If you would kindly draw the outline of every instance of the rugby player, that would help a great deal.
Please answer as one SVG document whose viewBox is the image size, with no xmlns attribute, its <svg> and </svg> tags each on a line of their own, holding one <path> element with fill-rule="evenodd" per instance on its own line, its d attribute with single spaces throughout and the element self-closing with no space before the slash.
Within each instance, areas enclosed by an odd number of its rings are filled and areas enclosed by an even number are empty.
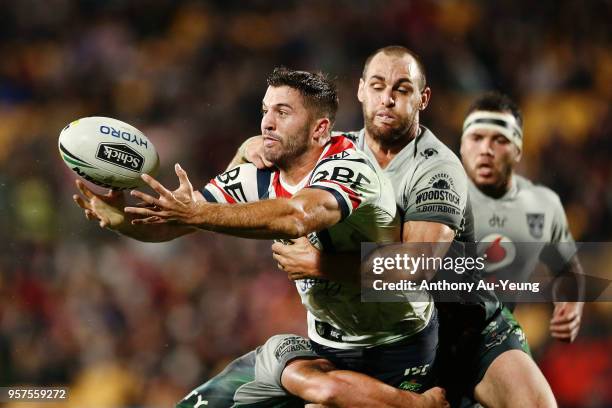
<svg viewBox="0 0 612 408">
<path fill-rule="evenodd" d="M 515 173 L 515 168 L 521 158 L 523 141 L 522 116 L 518 107 L 506 94 L 491 92 L 478 97 L 472 104 L 464 121 L 461 143 L 461 157 L 470 180 L 469 188 L 474 210 L 479 216 L 475 220 L 476 241 L 490 242 L 494 246 L 509 245 L 513 248 L 502 251 L 503 257 L 498 257 L 493 265 L 501 266 L 490 272 L 499 276 L 513 276 L 518 280 L 526 281 L 540 259 L 561 276 L 581 277 L 583 273 L 561 201 L 556 193 L 546 187 L 538 185 Z M 583 307 L 583 302 L 554 302 L 554 310 L 549 326 L 552 337 L 571 343 L 579 331 Z M 504 302 L 510 311 L 515 303 Z M 529 246 L 523 243 L 536 243 Z M 518 247 L 513 250 L 515 242 Z"/>
<path fill-rule="evenodd" d="M 276 166 L 274 170 L 259 170 L 251 163 L 238 166 L 218 176 L 199 191 L 194 191 L 185 171 L 176 166 L 180 187 L 172 193 L 147 174 L 142 178 L 159 194 L 158 198 L 136 191 L 131 193 L 150 207 L 125 207 L 123 214 L 118 195 L 96 196 L 77 181 L 77 185 L 85 198 L 75 195 L 74 200 L 86 211 L 87 217 L 130 237 L 146 241 L 163 241 L 203 229 L 244 237 L 287 239 L 308 236 L 309 242 L 320 250 L 358 251 L 362 241 L 389 242 L 399 239 L 399 217 L 389 182 L 378 167 L 347 138 L 330 134 L 338 103 L 335 88 L 324 76 L 277 68 L 268 79 L 268 88 L 263 100 L 261 129 L 264 136 L 264 157 Z M 368 376 L 336 370 L 327 357 L 331 356 L 351 368 L 362 371 L 391 385 L 416 384 L 425 392 L 431 385 L 437 338 L 436 312 L 432 302 L 403 302 L 390 309 L 386 304 L 360 303 L 360 287 L 320 280 L 296 281 L 297 288 L 308 311 L 309 340 L 293 335 L 275 336 L 258 349 L 234 361 L 220 374 L 192 392 L 180 403 L 181 407 L 215 406 L 299 406 L 304 400 L 333 406 L 445 406 L 441 390 L 419 395 L 399 390 Z M 301 400 L 287 398 L 285 389 L 299 396 Z"/>
<path fill-rule="evenodd" d="M 426 108 L 432 92 L 427 86 L 424 67 L 414 53 L 401 46 L 389 46 L 376 51 L 366 61 L 358 91 L 358 99 L 362 104 L 365 126 L 362 130 L 350 133 L 355 138 L 357 146 L 380 165 L 392 181 L 398 206 L 403 212 L 403 242 L 448 242 L 453 240 L 474 241 L 473 221 L 467 192 L 468 178 L 457 157 L 425 127 L 419 124 L 419 112 Z M 449 393 L 449 401 L 457 405 L 461 404 L 461 394 L 472 396 L 482 405 L 496 407 L 555 407 L 556 403 L 550 387 L 534 361 L 524 352 L 525 342 L 521 329 L 502 309 L 494 294 L 479 291 L 474 299 L 458 299 L 452 305 L 439 303 L 441 348 L 439 357 L 443 372 L 442 384 Z M 302 239 L 291 246 L 273 244 L 274 257 L 290 277 L 332 277 L 338 272 L 326 266 L 335 265 L 328 255 L 324 256 Z M 252 138 L 241 148 L 246 160 L 264 165 L 261 152 L 261 138 Z M 419 199 L 420 193 L 451 186 L 451 194 L 426 196 L 435 199 Z M 446 183 L 433 185 L 438 178 L 444 179 Z M 466 274 L 466 278 L 477 280 L 477 276 Z"/>
</svg>

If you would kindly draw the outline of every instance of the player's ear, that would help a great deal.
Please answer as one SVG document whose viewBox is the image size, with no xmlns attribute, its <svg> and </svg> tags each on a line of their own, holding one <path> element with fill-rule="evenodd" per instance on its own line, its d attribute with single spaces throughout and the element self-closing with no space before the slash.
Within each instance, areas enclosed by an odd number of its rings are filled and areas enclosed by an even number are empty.
<svg viewBox="0 0 612 408">
<path fill-rule="evenodd" d="M 514 159 L 516 163 L 519 163 L 522 157 L 522 150 L 518 148 L 519 147 L 515 145 L 515 148 L 517 152 Z"/>
<path fill-rule="evenodd" d="M 428 105 L 429 101 L 431 97 L 431 90 L 427 85 L 423 90 L 420 95 L 421 102 L 419 106 L 419 110 L 425 110 Z"/>
<path fill-rule="evenodd" d="M 357 96 L 359 101 L 362 102 L 364 101 L 364 91 L 365 83 L 363 79 L 364 78 L 360 78 L 359 83 Z"/>
<path fill-rule="evenodd" d="M 317 120 L 316 119 L 313 134 L 313 138 L 317 144 L 323 146 L 328 142 L 330 136 L 331 128 L 331 122 L 329 118 L 321 118 Z"/>
</svg>

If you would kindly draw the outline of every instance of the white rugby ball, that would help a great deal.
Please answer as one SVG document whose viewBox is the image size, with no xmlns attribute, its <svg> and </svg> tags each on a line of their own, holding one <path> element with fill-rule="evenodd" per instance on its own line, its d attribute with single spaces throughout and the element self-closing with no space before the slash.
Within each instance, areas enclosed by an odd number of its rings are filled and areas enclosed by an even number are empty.
<svg viewBox="0 0 612 408">
<path fill-rule="evenodd" d="M 145 135 L 133 126 L 113 118 L 103 117 L 86 117 L 74 121 L 69 124 L 61 131 L 58 144 L 61 157 L 66 165 L 81 177 L 88 181 L 103 187 L 121 190 L 134 188 L 145 184 L 139 176 L 144 173 L 155 175 L 159 165 L 159 159 L 155 147 Z"/>
</svg>

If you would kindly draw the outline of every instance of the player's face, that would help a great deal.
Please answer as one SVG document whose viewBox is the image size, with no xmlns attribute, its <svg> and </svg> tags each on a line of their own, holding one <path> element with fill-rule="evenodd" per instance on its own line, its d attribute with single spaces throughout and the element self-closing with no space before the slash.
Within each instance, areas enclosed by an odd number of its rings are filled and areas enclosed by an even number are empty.
<svg viewBox="0 0 612 408">
<path fill-rule="evenodd" d="M 483 188 L 507 188 L 511 174 L 520 157 L 518 148 L 503 135 L 495 130 L 477 129 L 463 136 L 461 144 L 461 155 L 464 167 L 468 175 L 477 186 Z"/>
<path fill-rule="evenodd" d="M 426 106 L 429 96 L 429 88 L 421 92 L 422 80 L 417 63 L 410 55 L 396 56 L 379 53 L 372 58 L 364 78 L 360 80 L 358 98 L 362 102 L 362 106 L 366 130 L 372 138 L 386 144 L 392 144 L 406 139 L 407 135 L 413 135 L 418 125 L 418 112 Z"/>
<path fill-rule="evenodd" d="M 287 86 L 275 87 L 269 86 L 262 102 L 262 114 L 261 129 L 264 140 L 264 157 L 269 161 L 280 167 L 302 154 L 308 149 L 310 140 L 310 125 L 311 119 L 309 111 L 304 105 L 302 95 L 295 89 Z"/>
</svg>

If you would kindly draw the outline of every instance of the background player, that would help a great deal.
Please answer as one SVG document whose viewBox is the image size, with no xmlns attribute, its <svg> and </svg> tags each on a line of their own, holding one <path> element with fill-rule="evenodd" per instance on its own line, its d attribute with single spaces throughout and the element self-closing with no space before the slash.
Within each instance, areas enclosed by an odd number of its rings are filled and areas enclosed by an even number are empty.
<svg viewBox="0 0 612 408">
<path fill-rule="evenodd" d="M 467 177 L 457 157 L 427 129 L 419 124 L 419 112 L 427 107 L 431 93 L 426 84 L 424 68 L 412 52 L 403 47 L 391 46 L 376 51 L 367 59 L 359 86 L 358 96 L 363 108 L 365 128 L 353 134 L 359 146 L 382 166 L 392 181 L 398 206 L 404 211 L 403 242 L 447 242 L 457 238 L 469 241 L 474 239 L 471 211 L 467 209 Z M 442 364 L 453 363 L 445 369 L 446 378 L 445 386 L 460 386 L 452 396 L 459 404 L 460 392 L 475 396 L 485 406 L 556 406 L 554 397 L 546 380 L 533 360 L 523 352 L 524 342 L 513 321 L 502 313 L 496 298 L 482 292 L 480 299 L 471 299 L 471 305 L 464 305 L 465 299 L 448 307 L 440 303 L 441 341 L 449 340 L 442 350 L 451 354 L 441 355 Z M 299 245 L 287 246 L 273 245 L 275 258 L 292 277 L 332 275 L 334 269 L 322 271 L 321 267 L 334 262 L 321 259 L 320 254 L 303 241 Z M 429 202 L 417 199 L 418 193 L 432 188 L 436 176 L 446 178 L 461 201 L 450 200 Z M 261 139 L 253 139 L 242 149 L 248 157 L 261 157 Z M 456 366 L 462 366 L 466 375 L 456 376 Z"/>
<path fill-rule="evenodd" d="M 262 131 L 265 136 L 265 156 L 278 167 L 276 171 L 258 170 L 252 163 L 239 166 L 215 178 L 200 192 L 194 191 L 185 173 L 179 166 L 176 170 L 182 185 L 172 193 L 148 176 L 142 177 L 160 196 L 159 200 L 136 191 L 131 193 L 155 208 L 127 207 L 126 212 L 146 217 L 129 220 L 114 212 L 117 220 L 112 221 L 95 208 L 99 200 L 80 185 L 89 202 L 76 195 L 75 200 L 89 215 L 129 236 L 144 239 L 145 224 L 174 223 L 165 225 L 177 236 L 201 228 L 254 238 L 296 238 L 308 234 L 311 242 L 322 250 L 333 248 L 338 251 L 357 250 L 362 241 L 388 242 L 399 238 L 398 218 L 391 190 L 385 177 L 349 140 L 341 136 L 330 139 L 330 131 L 337 105 L 335 89 L 324 77 L 303 72 L 278 69 L 268 78 L 269 86 L 263 101 Z M 359 287 L 310 280 L 296 283 L 308 311 L 309 333 L 318 354 L 333 355 L 350 367 L 358 365 L 365 371 L 399 387 L 402 382 L 418 383 L 423 392 L 431 385 L 432 369 L 406 373 L 406 367 L 431 367 L 437 343 L 437 325 L 433 303 L 405 302 L 380 314 L 380 305 L 359 303 Z M 285 395 L 278 373 L 282 371 L 287 357 L 298 351 L 296 344 L 309 343 L 290 336 L 279 340 L 235 361 L 226 371 L 190 394 L 184 404 L 196 405 L 203 400 L 219 406 L 236 402 L 251 403 Z M 344 402 L 360 396 L 343 389 Z M 398 396 L 387 391 L 381 391 L 381 401 Z M 314 371 L 313 365 L 293 366 L 292 372 L 298 369 Z M 275 358 L 282 367 L 272 370 L 266 369 Z M 327 363 L 326 367 L 317 371 L 325 379 L 331 365 Z M 307 389 L 298 395 L 312 399 L 312 392 Z M 404 394 L 403 403 L 417 400 Z M 268 394 L 258 391 L 256 384 L 267 390 Z M 246 385 L 236 394 L 237 384 Z M 289 341 L 291 350 L 283 351 Z M 356 377 L 361 385 L 367 380 Z M 147 233 L 155 235 L 155 227 Z M 364 347 L 371 347 L 364 356 Z"/>
<path fill-rule="evenodd" d="M 502 244 L 513 247 L 503 251 L 506 257 L 495 260 L 490 272 L 500 276 L 512 277 L 519 281 L 527 281 L 540 258 L 555 272 L 579 278 L 583 273 L 576 254 L 576 249 L 560 199 L 553 191 L 543 186 L 535 185 L 527 179 L 515 173 L 515 168 L 521 159 L 523 142 L 522 117 L 517 105 L 506 95 L 493 92 L 482 95 L 473 102 L 464 121 L 461 143 L 461 157 L 470 180 L 469 189 L 475 213 L 475 229 L 477 241 L 485 241 L 497 246 Z M 579 330 L 583 306 L 582 302 L 554 302 L 554 309 L 550 324 L 551 335 L 559 340 L 571 342 L 575 339 Z M 507 303 L 510 310 L 515 306 Z"/>
</svg>

